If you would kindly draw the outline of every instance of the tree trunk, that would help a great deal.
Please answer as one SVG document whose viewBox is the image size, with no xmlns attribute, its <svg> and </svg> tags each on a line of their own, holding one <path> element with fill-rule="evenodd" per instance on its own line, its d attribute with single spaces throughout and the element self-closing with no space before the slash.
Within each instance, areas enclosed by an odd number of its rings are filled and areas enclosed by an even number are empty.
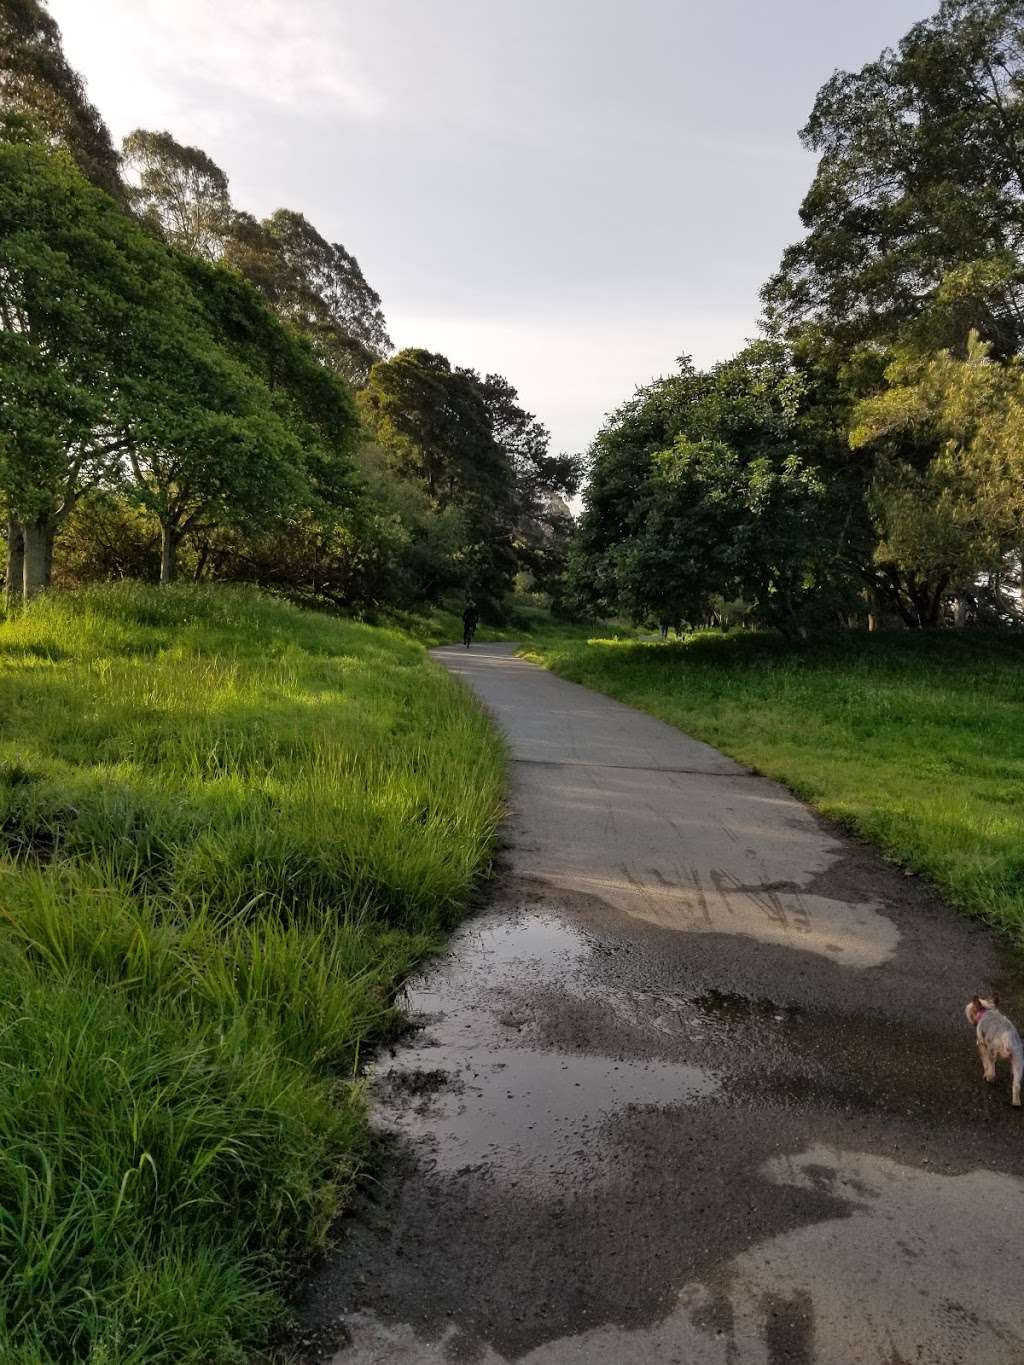
<svg viewBox="0 0 1024 1365">
<path fill-rule="evenodd" d="M 967 622 L 968 600 L 964 593 L 959 593 L 955 600 L 955 606 L 954 623 L 957 629 L 962 629 L 965 627 Z"/>
<path fill-rule="evenodd" d="M 32 522 L 25 523 L 23 527 L 23 595 L 25 601 L 29 601 L 46 587 L 47 573 L 52 534 L 48 521 L 43 518 Z"/>
<path fill-rule="evenodd" d="M 7 532 L 7 559 L 5 589 L 5 605 L 8 612 L 22 601 L 23 593 L 24 561 L 24 536 L 21 524 L 14 517 L 9 517 Z"/>
<path fill-rule="evenodd" d="M 193 575 L 193 581 L 198 584 L 203 578 L 210 555 L 210 544 L 208 540 L 204 540 L 201 545 L 200 552 Z"/>
<path fill-rule="evenodd" d="M 176 576 L 177 562 L 178 536 L 174 527 L 167 524 L 161 524 L 161 561 L 160 580 L 161 584 L 168 584 L 173 582 Z"/>
<path fill-rule="evenodd" d="M 927 598 L 925 625 L 929 628 L 936 628 L 940 623 L 944 599 L 949 580 L 947 574 L 940 579 L 933 592 Z"/>
<path fill-rule="evenodd" d="M 54 527 L 48 524 L 44 532 L 43 561 L 43 586 L 47 588 L 51 585 L 54 545 L 56 531 Z"/>
</svg>

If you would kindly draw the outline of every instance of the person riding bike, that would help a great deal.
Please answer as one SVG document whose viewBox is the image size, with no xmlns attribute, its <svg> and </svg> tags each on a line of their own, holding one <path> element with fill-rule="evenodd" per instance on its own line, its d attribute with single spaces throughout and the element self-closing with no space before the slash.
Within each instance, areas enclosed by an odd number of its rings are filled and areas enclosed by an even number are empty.
<svg viewBox="0 0 1024 1365">
<path fill-rule="evenodd" d="M 463 612 L 464 646 L 469 649 L 473 639 L 479 619 L 479 612 L 474 602 L 470 601 Z"/>
</svg>

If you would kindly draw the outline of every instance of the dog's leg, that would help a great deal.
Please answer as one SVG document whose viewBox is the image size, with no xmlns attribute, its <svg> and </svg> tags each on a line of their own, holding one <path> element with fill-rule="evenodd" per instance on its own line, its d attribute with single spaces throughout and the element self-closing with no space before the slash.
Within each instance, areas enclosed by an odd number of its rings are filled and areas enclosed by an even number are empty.
<svg viewBox="0 0 1024 1365">
<path fill-rule="evenodd" d="M 1016 1107 L 1021 1107 L 1021 1089 L 1022 1073 L 1024 1073 L 1024 1058 L 1020 1051 L 1015 1051 L 1011 1057 L 1012 1073 L 1012 1104 Z"/>
<path fill-rule="evenodd" d="M 996 1078 L 995 1071 L 995 1062 L 986 1045 L 983 1040 L 979 1038 L 977 1044 L 983 1067 L 984 1077 L 989 1084 L 994 1083 Z"/>
</svg>

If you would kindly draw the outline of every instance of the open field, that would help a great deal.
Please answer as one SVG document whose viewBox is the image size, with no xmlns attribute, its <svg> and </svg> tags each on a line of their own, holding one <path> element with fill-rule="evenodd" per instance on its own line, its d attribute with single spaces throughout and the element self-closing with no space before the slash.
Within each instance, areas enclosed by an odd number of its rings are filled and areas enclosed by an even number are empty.
<svg viewBox="0 0 1024 1365">
<path fill-rule="evenodd" d="M 93 1365 L 251 1360 L 280 1309 L 281 1269 L 322 1243 L 368 1153 L 368 1134 L 356 1072 L 360 1050 L 395 1027 L 393 993 L 400 980 L 458 917 L 490 853 L 502 790 L 502 750 L 482 714 L 407 635 L 313 616 L 245 591 L 119 586 L 42 599 L 0 627 L 0 1296 L 0 1359 L 21 1365 L 86 1359 Z"/>
<path fill-rule="evenodd" d="M 1024 637 L 946 632 L 835 635 L 795 647 L 770 636 L 700 634 L 669 644 L 571 640 L 530 642 L 524 651 L 563 676 L 647 710 L 787 785 L 828 817 L 875 842 L 906 869 L 927 875 L 955 903 L 997 925 L 1024 944 Z"/>
</svg>

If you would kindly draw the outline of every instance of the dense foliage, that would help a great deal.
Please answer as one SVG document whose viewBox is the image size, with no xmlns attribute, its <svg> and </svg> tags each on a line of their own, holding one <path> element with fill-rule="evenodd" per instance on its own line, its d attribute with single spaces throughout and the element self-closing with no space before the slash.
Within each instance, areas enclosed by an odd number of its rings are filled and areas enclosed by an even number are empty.
<svg viewBox="0 0 1024 1365">
<path fill-rule="evenodd" d="M 0 361 L 0 503 L 7 519 L 7 599 L 33 595 L 51 582 L 124 575 L 238 578 L 274 586 L 296 598 L 364 613 L 429 605 L 450 593 L 498 618 L 518 573 L 534 588 L 561 592 L 571 519 L 564 499 L 579 486 L 579 460 L 548 455 L 548 431 L 519 405 L 515 388 L 502 376 L 480 376 L 427 351 L 392 352 L 380 299 L 347 248 L 324 237 L 302 213 L 283 207 L 261 220 L 233 206 L 227 176 L 202 149 L 180 144 L 168 131 L 135 130 L 116 153 L 100 117 L 62 55 L 58 29 L 37 0 L 0 0 Z"/>
<path fill-rule="evenodd" d="M 635 619 L 708 623 L 744 619 L 799 635 L 815 625 L 892 622 L 914 627 L 973 621 L 1004 624 L 1020 620 L 1021 550 L 1024 528 L 1017 440 L 1024 400 L 1017 357 L 1024 348 L 1024 177 L 1020 155 L 1024 85 L 1024 6 L 1004 0 L 945 0 L 938 12 L 858 73 L 839 72 L 822 88 L 802 138 L 821 160 L 801 212 L 806 231 L 764 290 L 768 337 L 702 375 L 684 360 L 678 373 L 650 384 L 610 417 L 591 448 L 591 477 L 572 567 L 575 594 L 590 606 L 628 611 Z"/>
</svg>

